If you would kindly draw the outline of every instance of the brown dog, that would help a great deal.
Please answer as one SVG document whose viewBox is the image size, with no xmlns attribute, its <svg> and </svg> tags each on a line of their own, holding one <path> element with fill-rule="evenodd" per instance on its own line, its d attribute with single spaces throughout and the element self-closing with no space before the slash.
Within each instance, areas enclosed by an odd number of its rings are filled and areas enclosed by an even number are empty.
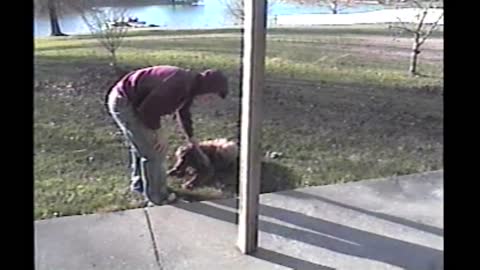
<svg viewBox="0 0 480 270">
<path fill-rule="evenodd" d="M 197 149 L 191 144 L 180 146 L 175 153 L 176 162 L 172 169 L 168 171 L 168 175 L 181 178 L 185 177 L 189 169 L 193 170 L 192 177 L 185 182 L 182 186 L 183 188 L 190 189 L 199 184 L 205 184 L 210 183 L 213 179 L 215 174 L 221 171 L 225 171 L 233 168 L 237 161 L 238 155 L 238 147 L 237 143 L 226 139 L 217 139 L 213 140 L 202 141 L 198 145 L 199 147 L 205 154 L 209 158 L 211 166 L 207 166 L 202 162 Z"/>
</svg>

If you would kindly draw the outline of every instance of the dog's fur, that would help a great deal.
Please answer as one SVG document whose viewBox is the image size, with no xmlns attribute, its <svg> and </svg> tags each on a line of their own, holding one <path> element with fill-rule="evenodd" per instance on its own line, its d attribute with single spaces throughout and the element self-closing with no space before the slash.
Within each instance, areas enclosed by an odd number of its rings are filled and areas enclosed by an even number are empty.
<svg viewBox="0 0 480 270">
<path fill-rule="evenodd" d="M 168 173 L 169 176 L 175 176 L 181 178 L 186 177 L 188 169 L 193 169 L 192 177 L 183 184 L 184 188 L 190 189 L 199 184 L 207 184 L 212 181 L 214 177 L 218 172 L 232 170 L 237 163 L 238 155 L 238 146 L 236 142 L 225 139 L 217 139 L 213 140 L 202 141 L 198 145 L 203 152 L 210 159 L 210 166 L 206 166 L 202 160 L 198 151 L 192 144 L 187 144 L 179 147 L 175 153 L 176 162 L 172 169 Z"/>
</svg>

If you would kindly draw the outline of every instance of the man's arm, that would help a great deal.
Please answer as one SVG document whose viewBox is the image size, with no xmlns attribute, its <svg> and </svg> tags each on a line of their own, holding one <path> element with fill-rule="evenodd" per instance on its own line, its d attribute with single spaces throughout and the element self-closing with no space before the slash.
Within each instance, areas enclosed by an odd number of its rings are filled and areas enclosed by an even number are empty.
<svg viewBox="0 0 480 270">
<path fill-rule="evenodd" d="M 176 119 L 179 125 L 182 130 L 188 141 L 191 141 L 193 137 L 193 123 L 191 117 L 190 107 L 192 103 L 191 99 L 185 103 L 176 113 Z"/>
<path fill-rule="evenodd" d="M 201 149 L 196 141 L 193 137 L 193 128 L 192 124 L 190 108 L 192 101 L 190 100 L 185 103 L 180 110 L 178 110 L 176 114 L 176 118 L 179 124 L 187 138 L 188 141 L 194 146 L 200 157 L 204 166 L 204 170 L 209 172 L 212 170 L 211 163 L 208 157 Z"/>
</svg>

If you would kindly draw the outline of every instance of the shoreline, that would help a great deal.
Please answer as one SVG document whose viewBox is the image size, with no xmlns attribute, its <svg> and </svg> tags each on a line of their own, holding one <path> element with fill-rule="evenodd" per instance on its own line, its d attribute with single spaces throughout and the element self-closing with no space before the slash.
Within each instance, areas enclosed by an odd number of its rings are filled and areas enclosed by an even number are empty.
<svg viewBox="0 0 480 270">
<path fill-rule="evenodd" d="M 354 26 L 377 25 L 399 22 L 398 17 L 405 23 L 414 23 L 419 20 L 414 18 L 422 10 L 411 8 L 402 8 L 400 9 L 388 9 L 345 14 L 308 14 L 268 16 L 268 28 L 285 28 L 306 27 L 335 26 Z M 218 27 L 180 27 L 176 28 L 160 26 L 158 27 L 133 27 L 128 31 L 141 31 L 164 30 L 180 31 L 185 30 L 203 30 L 226 29 L 240 29 L 241 25 L 229 24 Z M 430 24 L 437 20 L 440 15 L 444 10 L 439 8 L 430 10 L 425 20 L 425 24 Z M 70 36 L 89 35 L 89 32 L 83 33 L 68 33 Z M 34 38 L 45 38 L 49 36 L 38 35 L 34 34 Z M 444 25 L 443 17 L 439 22 L 440 27 Z"/>
<path fill-rule="evenodd" d="M 331 25 L 327 24 L 319 25 L 269 25 L 267 30 L 270 31 L 285 29 L 292 31 L 305 29 L 312 30 L 328 30 L 331 35 L 331 30 L 336 30 L 340 32 L 348 30 L 385 30 L 386 24 L 380 23 L 370 23 L 368 24 L 355 24 Z M 238 31 L 240 34 L 241 28 L 240 26 L 225 26 L 221 27 L 201 28 L 178 28 L 174 29 L 170 28 L 155 27 L 133 28 L 127 32 L 133 35 L 141 35 L 142 32 L 160 33 L 179 32 L 178 34 L 182 35 L 186 34 L 183 32 L 190 32 L 191 35 L 202 34 L 219 34 L 215 31 Z M 33 40 L 42 40 L 54 38 L 55 39 L 67 39 L 92 36 L 90 33 L 80 33 L 76 34 L 72 34 L 62 37 L 40 36 L 35 36 Z M 437 31 L 443 32 L 442 25 Z M 432 39 L 439 38 L 433 34 Z"/>
<path fill-rule="evenodd" d="M 392 23 L 399 22 L 399 18 L 403 23 L 416 23 L 419 19 L 415 18 L 423 10 L 414 8 L 403 8 L 401 9 L 388 9 L 358 13 L 342 14 L 312 14 L 290 15 L 275 16 L 269 18 L 269 22 L 276 26 L 302 26 L 325 25 L 352 25 L 371 24 Z M 444 10 L 439 8 L 437 9 L 430 9 L 425 19 L 425 24 L 430 24 L 435 22 L 443 11 Z M 443 18 L 439 21 L 439 25 L 444 25 Z"/>
</svg>

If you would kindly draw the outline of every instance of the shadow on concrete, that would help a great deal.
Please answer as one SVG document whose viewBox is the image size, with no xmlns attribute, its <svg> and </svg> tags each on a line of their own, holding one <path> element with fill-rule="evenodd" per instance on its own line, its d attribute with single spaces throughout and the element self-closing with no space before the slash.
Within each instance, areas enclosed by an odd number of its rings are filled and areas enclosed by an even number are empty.
<svg viewBox="0 0 480 270">
<path fill-rule="evenodd" d="M 410 220 L 403 218 L 390 215 L 382 213 L 375 212 L 357 207 L 349 205 L 316 195 L 302 192 L 294 190 L 287 192 L 282 195 L 298 198 L 306 199 L 310 198 L 344 208 L 355 211 L 388 221 L 399 224 L 419 230 L 440 236 L 444 237 L 444 230 L 430 225 L 414 222 Z"/>
<path fill-rule="evenodd" d="M 256 258 L 294 269 L 311 270 L 332 270 L 333 268 L 328 267 L 290 256 L 259 247 L 256 252 L 250 255 Z M 172 206 L 191 212 L 234 224 L 238 224 L 238 216 L 236 213 L 219 208 L 211 205 L 196 203 L 192 204 L 188 203 L 180 203 L 172 205 Z M 278 225 L 272 223 L 272 224 L 284 228 L 288 228 Z"/>
<path fill-rule="evenodd" d="M 307 229 L 305 230 L 284 226 L 279 224 L 261 220 L 258 225 L 260 231 L 330 250 L 335 252 L 377 261 L 400 267 L 404 269 L 434 269 L 443 259 L 443 251 L 396 239 L 353 228 L 288 210 L 264 205 L 260 205 L 260 215 L 277 219 Z M 237 225 L 236 201 L 215 201 L 211 203 L 234 208 L 230 211 L 208 204 L 179 204 L 174 206 L 182 209 Z M 277 258 L 277 262 L 274 257 L 262 256 L 266 259 L 270 258 L 272 263 L 277 263 L 286 262 Z M 295 259 L 307 263 L 312 263 L 299 259 Z"/>
<path fill-rule="evenodd" d="M 256 258 L 264 260 L 275 264 L 284 266 L 292 269 L 311 270 L 334 270 L 334 268 L 327 267 L 303 260 L 289 256 L 269 250 L 260 247 L 252 256 Z"/>
</svg>

